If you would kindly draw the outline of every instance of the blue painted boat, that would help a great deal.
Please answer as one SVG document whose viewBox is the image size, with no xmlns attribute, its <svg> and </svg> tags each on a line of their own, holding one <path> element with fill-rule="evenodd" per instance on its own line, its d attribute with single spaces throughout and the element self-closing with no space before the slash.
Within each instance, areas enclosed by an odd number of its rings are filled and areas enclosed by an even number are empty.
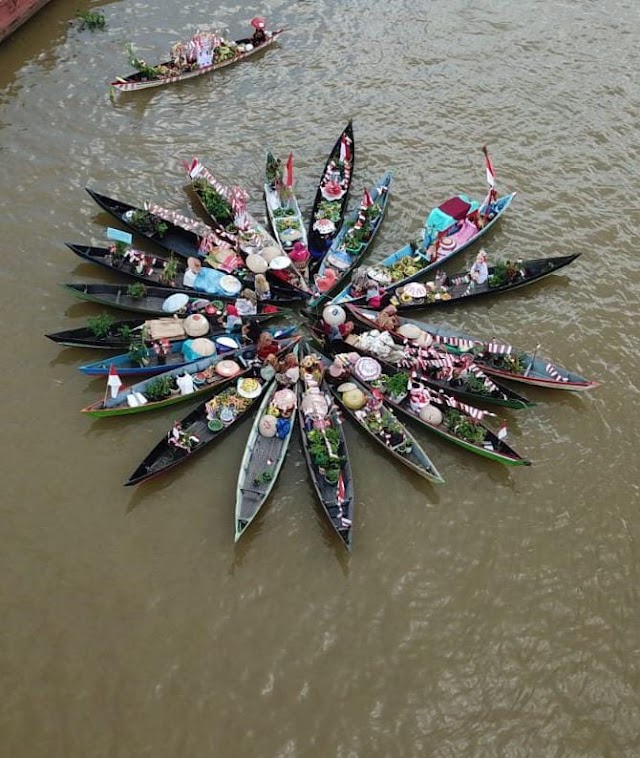
<svg viewBox="0 0 640 758">
<path fill-rule="evenodd" d="M 188 353 L 188 344 L 190 340 L 169 341 L 168 351 L 164 357 L 164 362 L 154 351 L 153 347 L 146 347 L 146 355 L 141 353 L 142 364 L 129 352 L 84 364 L 78 367 L 80 371 L 87 375 L 94 376 L 105 376 L 109 374 L 111 366 L 115 366 L 118 374 L 122 376 L 153 375 L 165 372 L 170 369 L 182 367 L 193 361 L 193 357 L 189 358 Z M 230 349 L 239 349 L 242 341 L 239 334 L 233 334 L 223 330 L 206 335 L 215 342 L 219 353 L 225 344 Z M 297 330 L 297 326 L 292 325 L 288 327 L 271 327 L 264 329 L 277 339 L 290 336 Z"/>
<path fill-rule="evenodd" d="M 411 242 L 366 269 L 354 284 L 353 281 L 331 300 L 335 303 L 345 303 L 350 302 L 364 304 L 367 300 L 367 289 L 360 289 L 360 282 L 375 281 L 382 292 L 389 286 L 395 288 L 420 278 L 432 270 L 442 265 L 455 255 L 463 251 L 489 231 L 504 214 L 517 193 L 513 192 L 489 202 L 470 201 L 465 195 L 458 195 L 444 202 L 428 215 L 424 238 L 420 244 Z M 439 227 L 429 226 L 429 219 L 439 223 Z M 430 230 L 438 228 L 434 238 Z M 440 228 L 453 220 L 449 227 Z M 448 209 L 453 215 L 446 213 Z"/>
<path fill-rule="evenodd" d="M 344 223 L 326 255 L 322 260 L 314 279 L 313 294 L 308 304 L 311 307 L 317 307 L 328 298 L 330 294 L 359 264 L 370 247 L 383 220 L 389 200 L 389 187 L 394 173 L 388 170 L 369 191 L 365 190 L 359 206 L 346 217 Z"/>
</svg>

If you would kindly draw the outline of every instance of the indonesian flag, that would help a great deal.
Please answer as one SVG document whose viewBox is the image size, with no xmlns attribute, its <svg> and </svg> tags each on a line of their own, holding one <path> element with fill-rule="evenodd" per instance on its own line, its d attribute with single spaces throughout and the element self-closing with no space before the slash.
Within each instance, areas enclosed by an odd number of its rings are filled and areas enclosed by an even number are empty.
<svg viewBox="0 0 640 758">
<path fill-rule="evenodd" d="M 110 364 L 109 374 L 108 375 L 107 384 L 110 389 L 111 398 L 115 398 L 117 395 L 119 390 L 122 385 L 122 382 L 116 370 L 115 364 Z"/>
<path fill-rule="evenodd" d="M 346 135 L 343 135 L 341 139 L 340 152 L 340 162 L 344 163 L 350 160 L 351 154 L 349 143 L 349 141 Z"/>
<path fill-rule="evenodd" d="M 507 429 L 507 425 L 505 421 L 503 421 L 497 433 L 497 435 L 498 439 L 503 440 L 507 437 L 508 433 Z"/>
<path fill-rule="evenodd" d="M 366 209 L 367 208 L 371 207 L 373 205 L 373 201 L 369 192 L 365 187 L 365 189 L 363 195 L 362 203 L 362 207 Z"/>
<path fill-rule="evenodd" d="M 337 486 L 336 498 L 338 505 L 342 505 L 345 501 L 346 493 L 344 480 L 342 472 L 341 472 L 338 479 Z"/>
<path fill-rule="evenodd" d="M 294 180 L 293 167 L 293 157 L 292 153 L 290 153 L 286 163 L 285 169 L 284 184 L 289 188 L 293 187 Z"/>
<path fill-rule="evenodd" d="M 487 181 L 490 188 L 495 188 L 495 174 L 491 160 L 489 157 L 486 144 L 482 149 L 485 156 L 486 177 Z"/>
<path fill-rule="evenodd" d="M 199 175 L 203 171 L 204 167 L 202 163 L 195 157 L 190 164 L 185 163 L 185 167 L 188 173 L 189 177 L 193 179 Z"/>
</svg>

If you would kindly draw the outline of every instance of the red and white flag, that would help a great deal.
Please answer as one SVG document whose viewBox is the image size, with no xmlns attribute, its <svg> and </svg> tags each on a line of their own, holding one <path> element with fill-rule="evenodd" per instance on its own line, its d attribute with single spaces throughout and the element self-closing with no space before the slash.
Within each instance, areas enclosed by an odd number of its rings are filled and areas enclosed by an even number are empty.
<svg viewBox="0 0 640 758">
<path fill-rule="evenodd" d="M 507 437 L 508 433 L 507 429 L 507 425 L 505 421 L 503 421 L 497 433 L 497 435 L 498 439 L 503 440 Z"/>
<path fill-rule="evenodd" d="M 341 139 L 340 152 L 340 162 L 344 163 L 350 160 L 351 154 L 348 138 L 344 134 Z"/>
<path fill-rule="evenodd" d="M 362 203 L 362 207 L 366 209 L 367 208 L 371 207 L 373 205 L 373 201 L 369 192 L 365 187 L 365 189 L 363 195 Z"/>
<path fill-rule="evenodd" d="M 340 473 L 337 484 L 336 498 L 338 505 L 342 505 L 345 501 L 346 494 L 345 487 L 344 479 L 342 473 Z"/>
<path fill-rule="evenodd" d="M 286 163 L 285 169 L 284 184 L 289 188 L 293 187 L 294 180 L 293 167 L 293 157 L 292 153 L 290 153 Z"/>
<path fill-rule="evenodd" d="M 491 189 L 495 188 L 495 181 L 496 179 L 495 174 L 491 160 L 488 154 L 487 147 L 485 144 L 482 149 L 485 156 L 486 178 L 488 184 Z"/>
<path fill-rule="evenodd" d="M 116 370 L 115 364 L 110 364 L 109 374 L 108 375 L 107 384 L 110 389 L 110 393 L 112 398 L 116 397 L 121 386 L 122 386 L 122 382 Z"/>
<path fill-rule="evenodd" d="M 195 178 L 201 173 L 204 168 L 203 164 L 195 157 L 190 164 L 185 164 L 188 174 L 190 178 Z"/>
</svg>

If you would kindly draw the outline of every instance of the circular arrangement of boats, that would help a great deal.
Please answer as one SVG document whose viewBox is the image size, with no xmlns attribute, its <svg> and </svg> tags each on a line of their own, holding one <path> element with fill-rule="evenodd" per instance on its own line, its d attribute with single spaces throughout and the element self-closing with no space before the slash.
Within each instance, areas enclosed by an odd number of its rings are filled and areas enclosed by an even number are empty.
<svg viewBox="0 0 640 758">
<path fill-rule="evenodd" d="M 122 284 L 64 284 L 66 290 L 77 297 L 140 316 L 119 320 L 104 310 L 85 326 L 46 334 L 57 344 L 120 351 L 78 367 L 89 376 L 106 376 L 106 393 L 82 411 L 93 417 L 139 414 L 183 402 L 199 402 L 181 421 L 173 423 L 124 484 L 139 485 L 170 470 L 223 439 L 249 414 L 255 415 L 238 473 L 235 508 L 235 540 L 244 534 L 274 489 L 296 429 L 316 495 L 332 528 L 346 547 L 352 548 L 356 489 L 343 427 L 348 421 L 377 443 L 384 452 L 433 485 L 445 479 L 410 428 L 418 427 L 488 460 L 516 467 L 531 463 L 507 442 L 506 422 L 497 419 L 497 411 L 530 408 L 535 405 L 509 383 L 567 391 L 586 391 L 599 385 L 534 352 L 404 316 L 404 310 L 438 307 L 517 290 L 548 276 L 573 262 L 579 254 L 489 263 L 483 250 L 470 268 L 446 276 L 441 266 L 484 236 L 504 215 L 517 193 L 498 196 L 492 162 L 484 147 L 488 192 L 480 201 L 459 194 L 444 200 L 427 214 L 421 235 L 375 262 L 366 257 L 384 218 L 394 177 L 389 170 L 363 192 L 353 210 L 348 211 L 356 156 L 353 124 L 349 122 L 336 140 L 323 166 L 309 218 L 304 219 L 295 191 L 293 153 L 284 162 L 267 149 L 263 190 L 267 223 L 262 223 L 247 211 L 248 192 L 237 186 L 223 184 L 197 157 L 185 163 L 191 191 L 207 221 L 191 218 L 147 200 L 137 206 L 87 188 L 94 201 L 117 220 L 120 228 L 108 228 L 103 248 L 71 243 L 67 246 L 80 258 L 131 280 Z M 229 43 L 208 36 L 204 50 L 185 46 L 173 51 L 172 62 L 152 69 L 141 64 L 136 74 L 113 81 L 113 87 L 127 92 L 196 76 L 244 57 L 274 42 L 283 30 L 264 34 L 265 19 L 255 18 L 256 38 Z M 157 254 L 133 246 L 134 234 L 157 247 Z"/>
</svg>

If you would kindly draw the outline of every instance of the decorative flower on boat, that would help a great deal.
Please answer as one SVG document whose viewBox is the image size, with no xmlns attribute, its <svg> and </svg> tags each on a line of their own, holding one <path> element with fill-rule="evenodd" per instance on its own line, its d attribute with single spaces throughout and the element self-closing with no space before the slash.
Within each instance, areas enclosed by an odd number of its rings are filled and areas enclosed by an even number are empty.
<svg viewBox="0 0 640 758">
<path fill-rule="evenodd" d="M 335 223 L 330 220 L 325 218 L 321 218 L 316 221 L 313 226 L 313 229 L 322 235 L 328 235 L 334 233 L 336 229 Z"/>
<path fill-rule="evenodd" d="M 330 180 L 321 188 L 321 193 L 324 198 L 328 200 L 337 200 L 343 197 L 346 191 L 338 182 L 334 180 Z"/>
</svg>

